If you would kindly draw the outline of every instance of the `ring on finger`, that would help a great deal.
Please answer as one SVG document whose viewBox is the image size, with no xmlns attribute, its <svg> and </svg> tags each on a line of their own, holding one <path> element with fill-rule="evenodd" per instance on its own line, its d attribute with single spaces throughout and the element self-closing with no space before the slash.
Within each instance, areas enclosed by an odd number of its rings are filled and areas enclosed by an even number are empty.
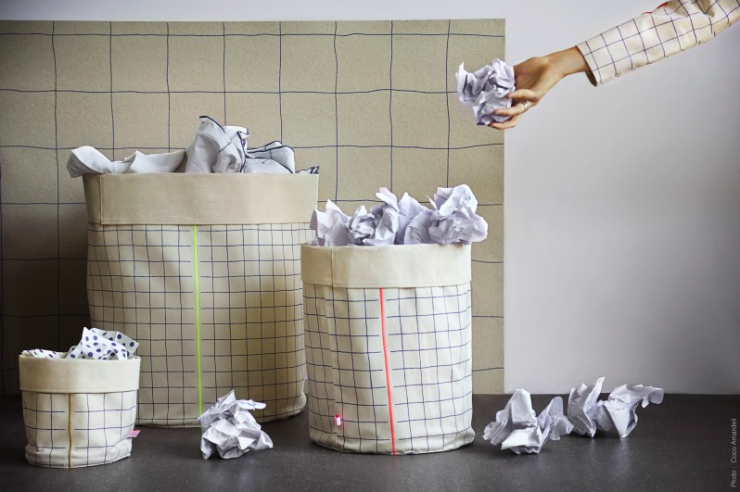
<svg viewBox="0 0 740 492">
<path fill-rule="evenodd" d="M 530 107 L 530 105 L 529 101 L 524 101 L 522 104 L 524 108 L 524 111 L 522 112 L 527 112 Z"/>
</svg>

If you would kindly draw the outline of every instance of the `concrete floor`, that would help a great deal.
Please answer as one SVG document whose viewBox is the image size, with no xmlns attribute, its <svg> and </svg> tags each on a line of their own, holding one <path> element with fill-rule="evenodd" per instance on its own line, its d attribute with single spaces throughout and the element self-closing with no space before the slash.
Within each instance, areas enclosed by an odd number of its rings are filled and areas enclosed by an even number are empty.
<svg viewBox="0 0 740 492">
<path fill-rule="evenodd" d="M 24 458 L 25 437 L 19 397 L 0 397 L 0 412 L 3 424 L 0 430 L 0 490 L 17 492 L 36 491 L 58 492 L 175 491 L 321 491 L 421 491 L 425 492 L 480 491 L 628 491 L 712 492 L 729 490 L 733 471 L 738 473 L 737 464 L 731 464 L 731 418 L 740 418 L 740 396 L 666 395 L 664 403 L 638 410 L 639 424 L 626 440 L 607 434 L 591 439 L 570 435 L 558 442 L 548 442 L 540 455 L 516 455 L 495 448 L 481 438 L 483 428 L 506 403 L 508 396 L 474 396 L 474 428 L 477 434 L 475 443 L 459 450 L 429 455 L 395 456 L 351 455 L 328 450 L 313 444 L 308 437 L 306 412 L 287 421 L 266 424 L 264 428 L 274 440 L 275 449 L 251 453 L 236 460 L 202 459 L 199 452 L 199 429 L 144 429 L 135 441 L 131 457 L 114 464 L 73 470 L 37 468 L 26 464 Z M 533 399 L 536 411 L 544 407 L 550 397 L 536 395 Z"/>
</svg>

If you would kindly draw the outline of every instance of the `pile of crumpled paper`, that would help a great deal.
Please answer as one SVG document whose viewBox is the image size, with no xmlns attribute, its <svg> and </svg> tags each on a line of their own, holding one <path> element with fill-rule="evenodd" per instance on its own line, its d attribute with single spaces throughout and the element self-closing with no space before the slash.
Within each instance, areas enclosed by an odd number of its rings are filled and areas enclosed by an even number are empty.
<svg viewBox="0 0 740 492">
<path fill-rule="evenodd" d="M 277 141 L 255 148 L 247 148 L 248 128 L 234 126 L 223 126 L 208 116 L 202 116 L 201 121 L 193 140 L 187 149 L 163 154 L 144 154 L 138 151 L 121 161 L 111 161 L 94 147 L 84 146 L 72 150 L 67 163 L 68 172 L 73 178 L 88 174 L 123 173 L 166 173 L 175 172 L 198 173 L 262 173 L 285 174 L 304 173 L 317 174 L 319 168 L 315 166 L 305 170 L 296 171 L 293 149 Z"/>
<path fill-rule="evenodd" d="M 495 445 L 501 445 L 502 450 L 508 449 L 517 454 L 528 453 L 539 453 L 548 439 L 557 440 L 573 431 L 583 436 L 594 437 L 597 430 L 608 431 L 616 431 L 620 438 L 626 438 L 636 426 L 638 418 L 636 412 L 638 405 L 645 407 L 650 403 L 660 404 L 663 399 L 663 389 L 645 385 L 620 385 L 604 400 L 598 401 L 604 379 L 602 376 L 591 387 L 584 384 L 571 389 L 568 400 L 567 417 L 563 413 L 563 402 L 561 397 L 555 397 L 537 417 L 533 408 L 529 392 L 522 389 L 516 390 L 504 409 L 496 413 L 495 421 L 486 426 L 483 438 Z"/>
<path fill-rule="evenodd" d="M 376 195 L 382 203 L 374 207 L 368 212 L 365 206 L 358 207 L 352 216 L 345 215 L 336 204 L 327 199 L 325 212 L 315 210 L 311 222 L 311 228 L 318 233 L 313 245 L 333 247 L 351 245 L 370 245 L 375 246 L 399 244 L 441 244 L 462 243 L 467 244 L 484 240 L 487 236 L 488 226 L 486 221 L 475 213 L 478 203 L 470 188 L 465 184 L 450 188 L 439 188 L 430 202 L 431 208 L 427 208 L 406 193 L 399 199 L 386 188 L 381 188 Z"/>
</svg>

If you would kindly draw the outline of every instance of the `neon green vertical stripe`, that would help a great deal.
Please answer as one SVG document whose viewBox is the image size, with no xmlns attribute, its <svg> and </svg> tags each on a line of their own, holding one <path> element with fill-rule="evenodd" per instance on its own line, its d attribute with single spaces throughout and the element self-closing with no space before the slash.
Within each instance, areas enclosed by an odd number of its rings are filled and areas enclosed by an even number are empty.
<svg viewBox="0 0 740 492">
<path fill-rule="evenodd" d="M 198 400 L 199 414 L 203 414 L 202 381 L 201 352 L 200 318 L 199 285 L 198 260 L 197 226 L 193 224 L 193 261 L 194 275 L 195 297 L 195 310 L 196 332 L 197 364 L 198 390 Z"/>
</svg>

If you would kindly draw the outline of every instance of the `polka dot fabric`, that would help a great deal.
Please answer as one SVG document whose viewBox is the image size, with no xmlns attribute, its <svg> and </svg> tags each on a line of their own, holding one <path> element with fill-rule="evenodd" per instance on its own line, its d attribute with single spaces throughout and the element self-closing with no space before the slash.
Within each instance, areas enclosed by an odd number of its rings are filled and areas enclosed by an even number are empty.
<svg viewBox="0 0 740 492">
<path fill-rule="evenodd" d="M 70 348 L 67 357 L 75 359 L 114 360 L 112 359 L 123 360 L 134 354 L 139 345 L 138 343 L 126 335 L 116 331 L 106 331 L 95 328 L 90 329 L 84 328 L 82 338 L 79 344 Z"/>
</svg>

